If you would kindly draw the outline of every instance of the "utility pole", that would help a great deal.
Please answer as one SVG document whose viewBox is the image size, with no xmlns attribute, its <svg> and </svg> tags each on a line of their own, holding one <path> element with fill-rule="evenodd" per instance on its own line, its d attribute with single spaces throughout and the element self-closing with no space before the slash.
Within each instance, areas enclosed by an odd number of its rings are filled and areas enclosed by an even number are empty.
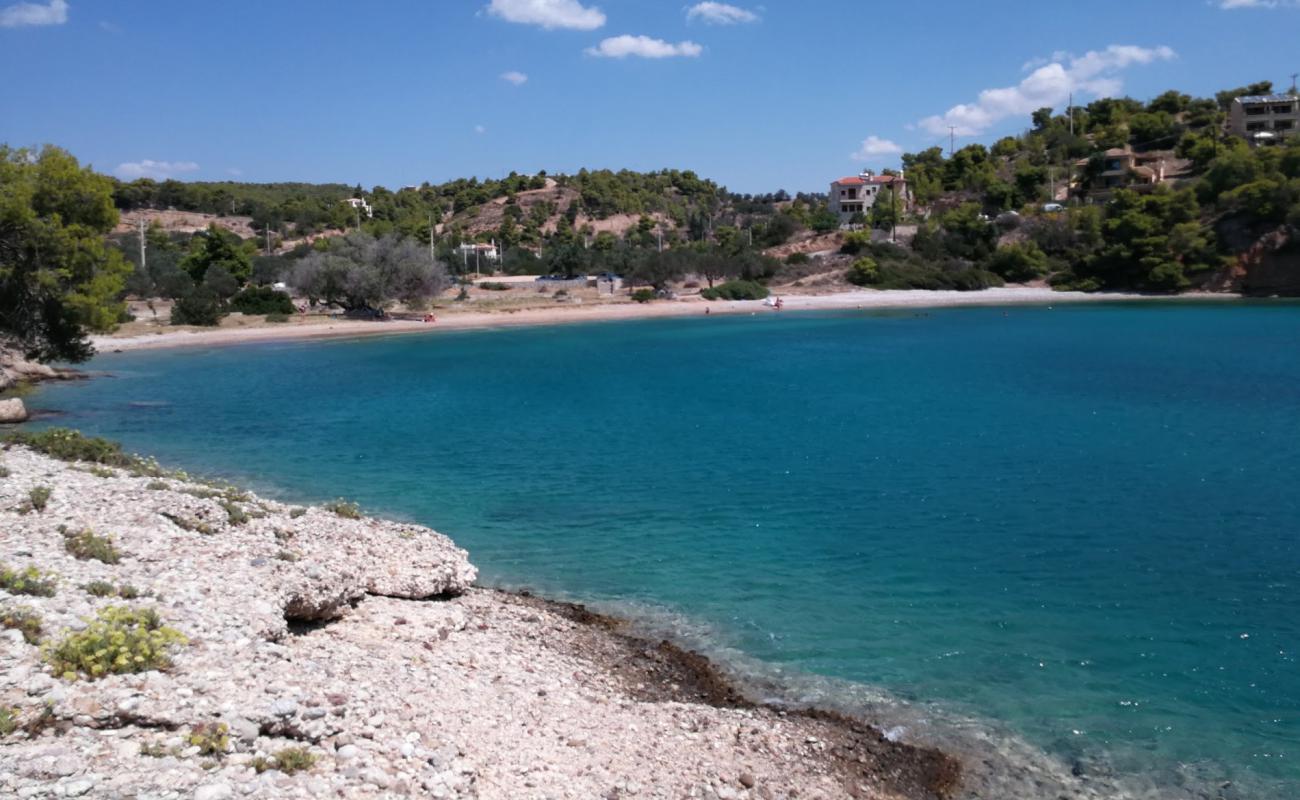
<svg viewBox="0 0 1300 800">
<path fill-rule="evenodd" d="M 953 155 L 955 150 L 955 126 L 949 126 L 950 134 L 950 159 Z"/>
<path fill-rule="evenodd" d="M 264 229 L 265 237 L 265 243 L 266 255 L 271 256 L 270 231 L 269 225 Z"/>
<path fill-rule="evenodd" d="M 896 187 L 897 181 L 892 181 L 890 189 L 891 201 L 891 242 L 896 243 L 897 206 L 897 194 Z"/>
<path fill-rule="evenodd" d="M 1072 93 L 1070 91 L 1068 103 L 1069 127 L 1071 136 L 1074 136 L 1073 104 Z"/>
<path fill-rule="evenodd" d="M 434 215 L 430 212 L 429 221 L 429 234 L 430 236 L 429 249 L 431 261 L 436 260 L 435 251 L 435 236 Z"/>
<path fill-rule="evenodd" d="M 146 248 L 145 225 L 144 217 L 141 217 L 138 222 L 139 250 L 141 268 L 147 275 Z"/>
<path fill-rule="evenodd" d="M 1300 77 L 1300 73 L 1292 73 L 1290 76 L 1292 80 L 1292 84 L 1290 92 L 1293 96 L 1297 94 L 1297 77 Z"/>
</svg>

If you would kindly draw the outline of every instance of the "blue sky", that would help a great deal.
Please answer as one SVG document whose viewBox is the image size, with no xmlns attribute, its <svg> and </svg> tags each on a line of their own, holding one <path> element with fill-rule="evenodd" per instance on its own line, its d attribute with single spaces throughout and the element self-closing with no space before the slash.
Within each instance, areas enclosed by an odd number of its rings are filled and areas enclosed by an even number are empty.
<svg viewBox="0 0 1300 800">
<path fill-rule="evenodd" d="M 829 180 L 862 168 L 897 165 L 898 153 L 947 142 L 949 124 L 958 127 L 958 146 L 1023 130 L 1033 106 L 1061 106 L 1072 88 L 1079 103 L 1114 92 L 1146 99 L 1170 87 L 1200 95 L 1266 78 L 1283 87 L 1300 68 L 1300 2 L 1292 0 L 997 1 L 769 0 L 731 4 L 640 0 L 453 0 L 193 2 L 74 0 L 0 1 L 0 141 L 15 145 L 59 144 L 103 171 L 121 175 L 206 179 L 335 181 L 392 187 L 464 176 L 597 168 L 690 168 L 739 192 L 824 190 Z"/>
</svg>

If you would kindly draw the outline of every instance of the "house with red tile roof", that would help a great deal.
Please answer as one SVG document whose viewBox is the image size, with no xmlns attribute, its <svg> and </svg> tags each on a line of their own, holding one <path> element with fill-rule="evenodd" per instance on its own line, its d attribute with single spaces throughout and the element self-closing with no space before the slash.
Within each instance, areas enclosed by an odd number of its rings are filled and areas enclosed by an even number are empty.
<svg viewBox="0 0 1300 800">
<path fill-rule="evenodd" d="M 856 216 L 867 213 L 884 190 L 892 189 L 897 193 L 898 201 L 906 205 L 910 198 L 905 178 L 900 175 L 876 175 L 868 170 L 856 176 L 843 177 L 831 183 L 829 198 L 829 210 L 840 218 L 841 225 L 852 224 Z"/>
</svg>

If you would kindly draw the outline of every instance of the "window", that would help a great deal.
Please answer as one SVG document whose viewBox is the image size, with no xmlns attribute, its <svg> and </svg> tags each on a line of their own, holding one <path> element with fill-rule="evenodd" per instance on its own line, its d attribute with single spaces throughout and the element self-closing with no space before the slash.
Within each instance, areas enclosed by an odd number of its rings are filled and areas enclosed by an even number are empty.
<svg viewBox="0 0 1300 800">
<path fill-rule="evenodd" d="M 1267 107 L 1260 105 L 1253 105 L 1244 107 L 1246 116 L 1257 116 L 1265 114 L 1267 111 Z"/>
<path fill-rule="evenodd" d="M 1294 112 L 1294 107 L 1290 104 L 1281 104 L 1279 105 L 1273 105 L 1271 109 L 1272 113 L 1277 114 L 1289 114 Z"/>
<path fill-rule="evenodd" d="M 1261 131 L 1266 129 L 1266 123 L 1262 122 L 1251 122 L 1246 124 L 1246 130 L 1252 132 L 1257 131 Z"/>
<path fill-rule="evenodd" d="M 1276 120 L 1273 126 L 1274 130 L 1280 131 L 1293 129 L 1295 124 L 1294 120 Z"/>
</svg>

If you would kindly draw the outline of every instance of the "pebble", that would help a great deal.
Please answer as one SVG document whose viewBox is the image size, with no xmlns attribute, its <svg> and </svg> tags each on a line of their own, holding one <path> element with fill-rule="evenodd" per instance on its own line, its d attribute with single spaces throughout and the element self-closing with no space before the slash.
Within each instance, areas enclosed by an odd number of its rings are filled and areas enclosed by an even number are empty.
<svg viewBox="0 0 1300 800">
<path fill-rule="evenodd" d="M 57 758 L 50 771 L 54 775 L 61 777 L 65 777 L 73 775 L 81 769 L 81 763 L 79 759 L 68 756 Z"/>
<path fill-rule="evenodd" d="M 360 749 L 350 743 L 339 748 L 336 752 L 336 757 L 341 760 L 350 760 L 360 755 Z"/>
<path fill-rule="evenodd" d="M 63 787 L 65 796 L 74 797 L 78 797 L 87 793 L 95 786 L 95 781 L 90 779 L 80 779 L 63 784 Z"/>
<path fill-rule="evenodd" d="M 270 711 L 273 716 L 282 717 L 291 717 L 297 712 L 298 706 L 297 701 L 289 697 L 285 697 L 276 700 L 272 705 Z"/>
<path fill-rule="evenodd" d="M 372 784 L 381 789 L 385 789 L 389 787 L 392 781 L 388 774 L 377 768 L 372 767 L 365 770 L 361 773 L 361 777 L 364 782 Z"/>
<path fill-rule="evenodd" d="M 193 800 L 230 800 L 233 796 L 233 789 L 229 784 L 223 783 L 211 783 L 200 786 L 194 791 Z"/>
</svg>

